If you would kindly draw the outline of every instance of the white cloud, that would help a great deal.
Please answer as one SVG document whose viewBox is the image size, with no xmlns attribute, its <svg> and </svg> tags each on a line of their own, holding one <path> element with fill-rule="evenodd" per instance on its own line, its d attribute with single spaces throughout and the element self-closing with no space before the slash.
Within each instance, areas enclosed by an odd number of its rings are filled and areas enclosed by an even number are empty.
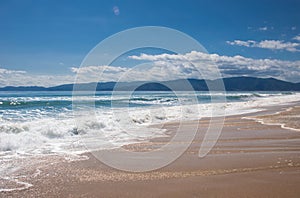
<svg viewBox="0 0 300 198">
<path fill-rule="evenodd" d="M 262 31 L 267 31 L 268 29 L 268 27 L 264 26 L 266 27 L 260 27 L 259 30 Z"/>
<path fill-rule="evenodd" d="M 239 40 L 235 40 L 233 41 L 226 41 L 227 44 L 231 45 L 235 45 L 248 47 L 252 47 L 256 42 L 251 40 L 245 41 Z"/>
<path fill-rule="evenodd" d="M 120 11 L 118 6 L 114 6 L 113 8 L 113 12 L 117 17 L 120 13 Z"/>
<path fill-rule="evenodd" d="M 116 81 L 120 78 L 122 74 L 127 72 L 129 68 L 114 66 L 86 66 L 81 68 L 73 67 L 72 66 L 71 71 L 77 74 L 77 82 L 87 82 L 100 81 L 104 82 L 111 81 Z"/>
<path fill-rule="evenodd" d="M 244 41 L 240 40 L 235 40 L 233 41 L 227 41 L 227 43 L 231 45 L 235 45 L 249 47 L 253 47 L 266 49 L 277 50 L 284 50 L 292 52 L 296 52 L 300 51 L 300 49 L 297 48 L 300 47 L 300 43 L 298 42 L 287 42 L 280 40 L 264 40 L 259 42 L 251 40 Z M 297 40 L 300 39 L 298 36 L 293 39 Z"/>
<path fill-rule="evenodd" d="M 256 59 L 244 57 L 239 55 L 233 56 L 224 56 L 216 54 L 209 54 L 193 51 L 186 54 L 162 54 L 158 55 L 142 54 L 138 56 L 131 56 L 128 58 L 139 60 L 149 61 L 134 67 L 106 66 L 88 66 L 80 68 L 74 67 L 70 68 L 73 74 L 67 75 L 39 75 L 33 74 L 23 71 L 19 71 L 0 68 L 0 86 L 30 86 L 34 85 L 47 87 L 61 84 L 74 83 L 77 74 L 77 82 L 94 82 L 99 81 L 101 82 L 116 81 L 128 82 L 133 81 L 162 81 L 175 79 L 192 78 L 199 78 L 212 79 L 221 77 L 220 72 L 223 77 L 238 76 L 242 75 L 260 77 L 273 77 L 289 81 L 299 82 L 300 70 L 300 61 L 289 61 L 274 59 Z"/>
<path fill-rule="evenodd" d="M 293 39 L 300 42 L 300 34 L 296 36 L 293 38 Z"/>
<path fill-rule="evenodd" d="M 293 52 L 300 51 L 295 47 L 299 47 L 300 45 L 300 43 L 284 42 L 285 41 L 273 40 L 265 40 L 258 43 L 257 43 L 256 47 L 268 49 L 277 50 L 285 50 Z"/>
<path fill-rule="evenodd" d="M 67 83 L 74 81 L 74 76 L 70 75 L 39 75 L 29 74 L 28 72 L 24 71 L 12 70 L 1 68 L 0 69 L 0 87 L 9 86 L 52 86 Z"/>
<path fill-rule="evenodd" d="M 7 74 L 25 74 L 26 72 L 25 71 L 15 70 L 10 70 L 2 68 L 0 68 L 0 75 Z"/>
<path fill-rule="evenodd" d="M 164 57 L 173 56 L 168 54 L 162 54 L 161 61 L 159 60 L 155 61 L 156 57 L 152 57 L 154 58 L 152 63 L 144 63 L 130 68 L 126 67 L 108 66 L 88 66 L 80 68 L 71 68 L 74 73 L 78 74 L 77 77 L 78 82 L 83 82 L 100 81 L 104 82 L 111 81 L 120 81 L 124 82 L 137 81 L 157 81 L 168 80 L 191 77 L 198 78 L 200 77 L 199 73 L 196 68 L 187 61 L 183 59 L 181 62 L 175 61 L 165 61 Z M 144 54 L 143 60 L 147 59 L 148 55 Z M 135 56 L 136 60 L 141 57 Z"/>
<path fill-rule="evenodd" d="M 185 63 L 191 64 L 192 61 L 197 70 L 202 70 L 200 71 L 206 75 L 203 76 L 215 76 L 211 74 L 218 71 L 214 70 L 216 64 L 223 76 L 234 76 L 247 75 L 261 77 L 274 77 L 289 81 L 299 81 L 300 71 L 300 61 L 286 61 L 274 59 L 257 59 L 247 58 L 239 55 L 233 56 L 223 56 L 216 54 L 207 54 L 193 51 L 184 55 L 170 55 L 166 54 L 156 55 L 150 55 L 142 54 L 139 56 L 131 56 L 131 58 L 139 60 L 147 60 L 152 61 L 157 66 L 163 65 L 168 65 L 168 67 L 174 67 L 174 65 L 181 65 Z"/>
<path fill-rule="evenodd" d="M 116 73 L 126 71 L 126 68 L 114 66 L 86 66 L 88 67 L 83 67 L 79 68 L 75 67 L 71 67 L 71 71 L 75 73 L 87 73 L 91 74 L 95 73 L 99 74 L 99 72 Z"/>
</svg>

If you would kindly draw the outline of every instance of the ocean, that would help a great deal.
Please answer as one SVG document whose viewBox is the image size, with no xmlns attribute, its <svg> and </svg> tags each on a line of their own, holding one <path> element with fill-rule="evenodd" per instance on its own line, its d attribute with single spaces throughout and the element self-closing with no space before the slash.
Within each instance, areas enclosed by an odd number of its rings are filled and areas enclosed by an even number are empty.
<svg viewBox="0 0 300 198">
<path fill-rule="evenodd" d="M 0 179 L 7 178 L 19 166 L 15 159 L 28 158 L 35 156 L 51 156 L 55 155 L 68 156 L 74 156 L 91 150 L 116 148 L 131 143 L 147 141 L 155 137 L 165 136 L 165 129 L 149 127 L 154 124 L 158 124 L 171 121 L 194 120 L 206 117 L 216 116 L 233 115 L 263 110 L 266 105 L 277 105 L 299 100 L 299 93 L 289 92 L 229 92 L 225 93 L 219 92 L 180 92 L 176 93 L 170 92 L 136 92 L 132 94 L 127 92 L 96 92 L 94 96 L 89 93 L 82 92 L 76 98 L 72 97 L 72 92 L 0 92 Z M 211 111 L 215 107 L 222 109 L 222 111 Z M 10 190 L 0 186 L 0 191 Z"/>
<path fill-rule="evenodd" d="M 116 147 L 133 142 L 146 140 L 157 135 L 162 135 L 164 131 L 162 130 L 149 129 L 149 125 L 165 122 L 185 119 L 186 120 L 193 120 L 210 116 L 212 104 L 226 101 L 226 114 L 229 115 L 255 111 L 255 102 L 268 99 L 270 105 L 277 101 L 284 102 L 298 98 L 296 93 L 288 92 L 229 92 L 225 93 L 193 92 L 182 92 L 174 94 L 173 92 L 136 92 L 128 97 L 128 93 L 124 92 L 96 92 L 94 96 L 83 93 L 80 94 L 80 99 L 75 100 L 86 101 L 81 103 L 81 110 L 76 110 L 75 116 L 72 105 L 72 92 L 0 92 L 0 153 L 50 154 L 56 153 L 73 152 L 78 153 L 86 151 L 79 143 L 81 138 L 97 139 L 95 149 L 105 149 L 109 148 L 107 142 Z M 90 119 L 90 116 L 96 116 L 96 119 Z M 91 111 L 97 115 L 91 115 Z M 78 120 L 82 121 L 78 125 Z M 182 111 L 184 106 L 185 113 Z"/>
</svg>

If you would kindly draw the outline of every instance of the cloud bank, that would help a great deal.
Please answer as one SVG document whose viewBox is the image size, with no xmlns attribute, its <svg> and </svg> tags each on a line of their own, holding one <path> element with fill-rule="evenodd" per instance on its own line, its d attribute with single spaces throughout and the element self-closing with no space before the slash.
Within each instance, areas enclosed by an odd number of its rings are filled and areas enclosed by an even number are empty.
<svg viewBox="0 0 300 198">
<path fill-rule="evenodd" d="M 280 40 L 267 40 L 259 41 L 249 40 L 245 41 L 239 40 L 230 41 L 226 41 L 227 44 L 232 45 L 242 46 L 247 47 L 258 48 L 274 50 L 283 50 L 291 52 L 299 52 L 300 50 L 300 35 L 297 36 L 292 39 L 296 41 L 294 42 L 288 42 Z"/>
<path fill-rule="evenodd" d="M 168 65 L 168 67 L 173 67 L 173 65 L 180 65 L 186 63 L 189 61 L 193 63 L 195 67 L 197 67 L 207 73 L 207 71 L 218 72 L 211 69 L 213 69 L 215 65 L 219 68 L 219 70 L 224 77 L 245 75 L 243 76 L 268 77 L 275 77 L 284 80 L 298 82 L 300 74 L 300 61 L 286 61 L 275 59 L 257 59 L 247 58 L 239 55 L 233 56 L 223 56 L 216 54 L 207 54 L 193 51 L 193 52 L 183 55 L 171 55 L 167 54 L 155 55 L 150 55 L 142 54 L 139 56 L 131 56 L 131 58 L 139 60 L 146 60 L 153 61 L 154 64 L 158 66 L 163 65 Z"/>
<path fill-rule="evenodd" d="M 244 57 L 239 55 L 233 56 L 224 56 L 216 54 L 209 54 L 193 51 L 186 54 L 161 54 L 157 55 L 143 54 L 136 56 L 129 56 L 130 59 L 145 61 L 145 63 L 133 67 L 109 66 L 88 66 L 80 68 L 76 67 L 71 67 L 72 74 L 68 75 L 40 75 L 27 73 L 26 71 L 19 71 L 0 68 L 0 86 L 30 86 L 35 85 L 48 87 L 68 83 L 74 83 L 76 75 L 78 83 L 99 81 L 103 82 L 114 81 L 121 81 L 125 82 L 136 81 L 160 81 L 186 78 L 209 79 L 213 79 L 221 77 L 243 76 L 266 77 L 273 77 L 288 81 L 299 82 L 300 70 L 300 61 L 289 61 L 274 59 L 256 59 Z"/>
<path fill-rule="evenodd" d="M 69 83 L 75 80 L 73 75 L 43 75 L 31 74 L 25 71 L 12 70 L 6 69 L 0 67 L 0 87 L 9 86 L 43 86 L 47 87 L 62 84 Z"/>
</svg>

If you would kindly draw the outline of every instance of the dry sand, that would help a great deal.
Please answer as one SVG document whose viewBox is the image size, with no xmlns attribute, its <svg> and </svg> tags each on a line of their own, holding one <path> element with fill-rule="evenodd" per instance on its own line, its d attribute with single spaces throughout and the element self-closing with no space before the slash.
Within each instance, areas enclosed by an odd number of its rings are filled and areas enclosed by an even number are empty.
<svg viewBox="0 0 300 198">
<path fill-rule="evenodd" d="M 27 170 L 31 176 L 26 178 L 20 178 L 19 181 L 30 183 L 34 185 L 26 190 L 0 193 L 0 197 L 300 197 L 300 131 L 286 129 L 290 128 L 299 129 L 300 103 L 283 107 L 274 107 L 264 112 L 239 116 L 231 116 L 226 118 L 221 136 L 211 152 L 204 158 L 198 158 L 198 151 L 205 131 L 210 120 L 191 121 L 183 123 L 191 127 L 200 126 L 197 136 L 187 151 L 173 163 L 165 167 L 155 171 L 143 173 L 132 173 L 115 170 L 103 164 L 88 153 L 88 160 L 70 162 L 58 157 L 49 157 Z M 168 137 L 152 139 L 149 143 L 133 144 L 123 147 L 130 150 L 141 151 L 156 148 L 168 141 Z M 168 123 L 163 126 L 171 136 L 179 123 Z M 279 110 L 283 112 L 275 114 Z"/>
</svg>

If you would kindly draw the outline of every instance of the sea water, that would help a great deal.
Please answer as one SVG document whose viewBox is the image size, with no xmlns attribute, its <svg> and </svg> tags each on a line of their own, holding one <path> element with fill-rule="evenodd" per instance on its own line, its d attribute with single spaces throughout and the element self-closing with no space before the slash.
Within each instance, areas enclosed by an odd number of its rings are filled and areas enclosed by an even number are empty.
<svg viewBox="0 0 300 198">
<path fill-rule="evenodd" d="M 115 93 L 111 92 L 96 92 L 94 96 L 82 93 L 77 100 L 93 102 L 93 114 L 91 115 L 91 107 L 89 102 L 82 109 L 80 118 L 74 118 L 74 113 L 72 105 L 72 92 L 0 92 L 0 152 L 10 153 L 19 153 L 34 154 L 39 153 L 43 154 L 64 152 L 81 151 L 82 147 L 76 148 L 78 141 L 85 136 L 90 138 L 94 138 L 102 141 L 103 145 L 97 144 L 98 149 L 106 148 L 106 141 L 113 143 L 118 146 L 130 143 L 133 141 L 147 139 L 159 134 L 164 131 L 153 130 L 148 133 L 138 132 L 133 132 L 127 137 L 122 128 L 129 129 L 133 126 L 140 128 L 153 124 L 182 119 L 190 119 L 194 120 L 203 117 L 211 116 L 211 109 L 214 104 L 219 102 L 218 97 L 223 104 L 226 99 L 226 114 L 236 114 L 253 110 L 257 101 L 269 100 L 268 104 L 286 102 L 296 100 L 299 98 L 297 93 L 265 92 L 234 92 L 220 93 L 216 92 L 212 93 L 206 92 L 183 92 L 179 93 L 167 92 L 135 92 L 128 97 L 128 93 L 122 92 Z M 186 112 L 182 112 L 184 104 Z M 81 120 L 80 127 L 78 125 L 78 120 Z M 91 116 L 97 117 L 91 120 Z"/>
<path fill-rule="evenodd" d="M 0 92 L 0 178 L 5 179 L 17 166 L 14 159 L 19 158 L 26 158 L 31 156 L 64 155 L 68 154 L 75 155 L 86 152 L 92 149 L 106 149 L 115 148 L 131 143 L 147 141 L 152 138 L 165 135 L 165 129 L 149 127 L 149 126 L 170 121 L 187 120 L 195 120 L 205 117 L 231 115 L 257 111 L 262 110 L 265 105 L 276 105 L 299 100 L 299 94 L 291 92 L 229 92 L 225 93 L 219 92 L 180 92 L 176 93 L 170 92 L 136 92 L 132 93 L 122 92 L 97 92 L 93 95 L 83 92 L 74 99 L 71 92 Z M 223 111 L 211 111 L 216 105 Z M 80 101 L 80 107 L 73 105 Z"/>
</svg>

